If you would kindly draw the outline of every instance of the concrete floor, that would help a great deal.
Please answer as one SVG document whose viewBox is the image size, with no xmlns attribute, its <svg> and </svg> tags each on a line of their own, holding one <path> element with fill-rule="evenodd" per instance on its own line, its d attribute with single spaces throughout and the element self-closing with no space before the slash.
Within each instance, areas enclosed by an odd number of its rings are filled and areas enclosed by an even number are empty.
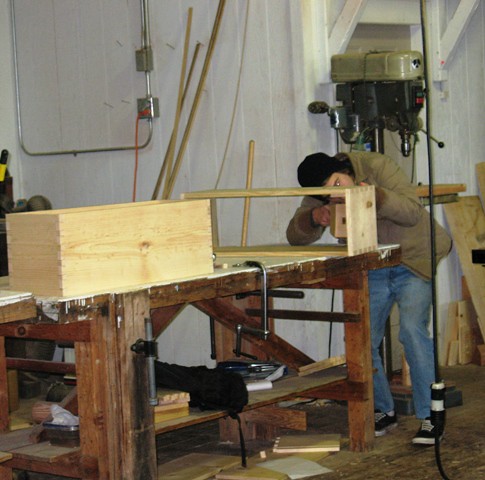
<svg viewBox="0 0 485 480">
<path fill-rule="evenodd" d="M 443 368 L 441 372 L 445 382 L 452 382 L 463 395 L 463 405 L 446 409 L 447 423 L 445 436 L 440 446 L 440 457 L 444 476 L 441 475 L 437 465 L 434 447 L 419 447 L 411 445 L 411 440 L 419 426 L 419 422 L 412 416 L 399 416 L 399 427 L 386 436 L 376 439 L 375 449 L 367 453 L 358 453 L 350 452 L 345 442 L 339 452 L 333 453 L 319 462 L 333 472 L 306 478 L 310 480 L 335 480 L 344 478 L 350 480 L 384 479 L 409 480 L 433 480 L 443 478 L 451 480 L 472 480 L 485 479 L 485 368 L 474 365 Z M 158 463 L 162 464 L 190 453 L 204 453 L 234 455 L 240 455 L 239 444 L 220 443 L 217 421 L 204 424 L 157 436 Z M 306 410 L 308 417 L 309 433 L 339 433 L 344 437 L 348 436 L 346 404 L 319 402 L 296 405 L 291 407 Z M 257 440 L 245 442 L 249 456 L 258 454 L 263 450 L 270 450 L 274 442 Z M 281 434 L 293 432 L 282 430 Z"/>
</svg>

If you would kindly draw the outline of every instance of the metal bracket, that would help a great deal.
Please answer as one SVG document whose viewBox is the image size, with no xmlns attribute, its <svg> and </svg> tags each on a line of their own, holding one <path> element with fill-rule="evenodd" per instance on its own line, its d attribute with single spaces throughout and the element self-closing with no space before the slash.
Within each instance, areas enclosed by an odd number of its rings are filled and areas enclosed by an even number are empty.
<svg viewBox="0 0 485 480">
<path fill-rule="evenodd" d="M 143 354 L 147 358 L 149 397 L 149 403 L 153 406 L 158 404 L 157 392 L 156 390 L 155 367 L 155 359 L 157 356 L 157 343 L 153 339 L 153 332 L 151 319 L 145 317 L 145 333 L 147 340 L 139 339 L 129 348 L 136 354 Z"/>
</svg>

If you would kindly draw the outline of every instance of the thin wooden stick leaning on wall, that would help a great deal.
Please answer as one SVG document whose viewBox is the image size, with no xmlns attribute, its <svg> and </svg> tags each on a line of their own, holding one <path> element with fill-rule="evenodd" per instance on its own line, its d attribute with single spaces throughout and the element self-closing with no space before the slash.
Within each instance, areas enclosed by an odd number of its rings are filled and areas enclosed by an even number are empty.
<svg viewBox="0 0 485 480">
<path fill-rule="evenodd" d="M 249 216 L 250 206 L 250 197 L 246 197 L 244 200 L 244 206 L 243 221 L 241 242 L 241 246 L 244 247 L 247 245 L 247 236 Z M 254 159 L 254 145 L 255 143 L 252 139 L 249 143 L 249 149 L 247 170 L 246 189 L 250 190 L 252 186 L 253 169 Z"/>
<path fill-rule="evenodd" d="M 178 174 L 188 141 L 189 137 L 200 101 L 212 56 L 217 38 L 218 33 L 222 18 L 225 5 L 225 0 L 220 0 L 207 52 L 197 90 L 195 94 L 194 100 L 187 124 L 175 162 L 172 173 L 166 172 L 170 177 L 168 187 L 165 198 L 170 198 Z"/>
<path fill-rule="evenodd" d="M 184 44 L 182 64 L 179 85 L 174 124 L 169 144 L 167 157 L 167 172 L 171 172 L 177 139 L 179 123 L 183 101 L 183 95 L 187 61 L 188 51 L 190 40 L 190 36 L 192 20 L 192 13 L 193 9 L 189 7 L 188 11 L 187 24 Z M 167 198 L 166 193 L 168 191 L 169 175 L 167 174 L 165 181 L 165 185 L 163 194 L 163 198 Z"/>
<path fill-rule="evenodd" d="M 377 250 L 377 229 L 374 186 L 356 186 L 352 187 L 317 187 L 295 188 L 264 188 L 245 190 L 230 189 L 222 190 L 209 190 L 182 194 L 183 199 L 209 199 L 240 198 L 254 198 L 317 195 L 336 195 L 345 197 L 347 232 L 347 255 L 355 255 Z M 241 247 L 241 253 L 245 252 L 245 247 Z M 288 246 L 288 256 L 292 249 Z M 322 256 L 324 255 L 322 248 Z"/>
<path fill-rule="evenodd" d="M 174 137 L 174 132 L 172 131 L 171 137 L 169 143 L 156 184 L 151 199 L 155 200 L 158 198 L 160 187 L 166 171 L 167 167 L 169 152 L 175 148 Z M 201 45 L 199 41 L 196 45 L 192 58 L 191 63 L 187 77 L 182 98 L 181 107 L 182 108 L 184 103 L 187 92 L 189 89 L 194 68 Z"/>
</svg>

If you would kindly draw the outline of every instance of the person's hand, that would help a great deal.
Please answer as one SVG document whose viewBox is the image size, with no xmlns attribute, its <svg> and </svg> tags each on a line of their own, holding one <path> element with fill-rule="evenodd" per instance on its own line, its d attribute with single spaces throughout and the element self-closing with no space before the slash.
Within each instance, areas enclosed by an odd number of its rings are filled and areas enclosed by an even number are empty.
<svg viewBox="0 0 485 480">
<path fill-rule="evenodd" d="M 328 206 L 324 205 L 323 206 L 314 208 L 311 213 L 312 217 L 312 220 L 315 225 L 327 226 L 330 224 L 331 218 L 331 212 Z"/>
</svg>

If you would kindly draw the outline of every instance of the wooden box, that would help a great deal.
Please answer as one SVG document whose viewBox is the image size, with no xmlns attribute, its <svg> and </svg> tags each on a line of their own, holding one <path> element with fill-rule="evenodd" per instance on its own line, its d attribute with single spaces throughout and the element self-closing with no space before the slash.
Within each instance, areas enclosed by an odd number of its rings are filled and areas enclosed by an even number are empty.
<svg viewBox="0 0 485 480">
<path fill-rule="evenodd" d="M 249 198 L 280 197 L 314 195 L 326 195 L 343 197 L 345 202 L 342 206 L 341 214 L 345 219 L 347 242 L 344 253 L 340 247 L 337 252 L 324 246 L 304 247 L 287 247 L 282 250 L 271 246 L 262 246 L 258 252 L 263 255 L 262 250 L 266 249 L 266 254 L 271 255 L 313 255 L 340 255 L 345 254 L 349 256 L 375 251 L 378 247 L 377 238 L 377 227 L 375 197 L 375 186 L 369 185 L 368 186 L 334 187 L 277 188 L 237 190 L 211 190 L 185 193 L 181 196 L 186 199 L 198 199 Z M 215 252 L 225 256 L 234 255 L 242 256 L 246 252 L 254 256 L 258 250 L 250 247 L 223 247 L 215 245 Z M 215 218 L 212 223 L 216 225 Z"/>
<path fill-rule="evenodd" d="M 155 201 L 9 214 L 7 218 L 7 235 L 10 289 L 21 291 L 29 291 L 36 295 L 60 297 L 80 296 L 91 293 L 107 292 L 126 287 L 167 281 L 212 273 L 213 269 L 210 205 L 207 200 L 179 201 Z"/>
</svg>

